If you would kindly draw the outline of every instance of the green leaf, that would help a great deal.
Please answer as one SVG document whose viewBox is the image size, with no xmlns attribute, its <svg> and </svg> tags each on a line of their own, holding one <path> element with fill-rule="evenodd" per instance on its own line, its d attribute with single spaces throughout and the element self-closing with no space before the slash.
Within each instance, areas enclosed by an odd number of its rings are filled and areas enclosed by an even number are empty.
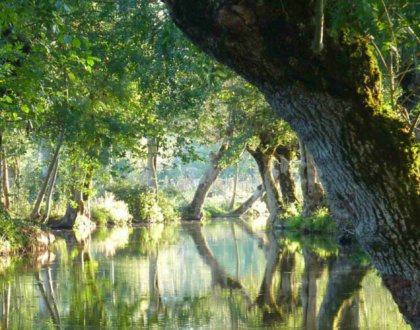
<svg viewBox="0 0 420 330">
<path fill-rule="evenodd" d="M 59 11 L 62 7 L 62 3 L 63 2 L 59 1 L 55 3 L 55 6 Z"/>
<path fill-rule="evenodd" d="M 76 79 L 75 75 L 73 73 L 69 73 L 69 75 L 68 75 L 71 81 L 75 81 Z"/>
<path fill-rule="evenodd" d="M 95 63 L 93 59 L 89 58 L 87 59 L 87 63 L 89 66 L 93 66 Z"/>
<path fill-rule="evenodd" d="M 70 44 L 72 43 L 72 39 L 71 36 L 67 35 L 65 35 L 64 38 L 65 43 Z"/>
<path fill-rule="evenodd" d="M 23 105 L 21 108 L 22 111 L 26 113 L 29 113 L 30 110 L 28 106 L 27 105 Z"/>
<path fill-rule="evenodd" d="M 73 46 L 77 48 L 80 48 L 81 44 L 81 41 L 77 38 L 73 38 L 72 43 Z"/>
</svg>

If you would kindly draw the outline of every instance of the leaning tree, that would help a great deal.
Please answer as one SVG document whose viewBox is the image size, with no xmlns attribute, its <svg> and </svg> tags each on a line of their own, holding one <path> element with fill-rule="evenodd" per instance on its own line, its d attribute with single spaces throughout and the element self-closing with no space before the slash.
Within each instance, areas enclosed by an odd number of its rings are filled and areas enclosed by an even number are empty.
<svg viewBox="0 0 420 330">
<path fill-rule="evenodd" d="M 333 213 L 346 213 L 354 224 L 359 242 L 369 254 L 407 321 L 414 328 L 420 328 L 420 268 L 415 263 L 419 256 L 420 178 L 418 168 L 418 149 L 414 142 L 412 131 L 396 112 L 382 107 L 381 74 L 371 48 L 371 36 L 358 34 L 353 28 L 353 20 L 338 27 L 333 23 L 336 16 L 346 17 L 352 6 L 343 7 L 339 0 L 329 2 L 302 0 L 200 0 L 164 0 L 174 22 L 195 45 L 232 69 L 259 88 L 278 115 L 290 124 L 313 157 Z"/>
</svg>

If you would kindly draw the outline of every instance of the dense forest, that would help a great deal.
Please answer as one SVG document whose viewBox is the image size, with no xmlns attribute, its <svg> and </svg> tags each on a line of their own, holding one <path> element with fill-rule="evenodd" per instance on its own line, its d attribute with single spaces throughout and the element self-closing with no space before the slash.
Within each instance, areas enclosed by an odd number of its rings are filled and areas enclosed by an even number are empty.
<svg viewBox="0 0 420 330">
<path fill-rule="evenodd" d="M 39 264 L 27 263 L 28 273 L 33 272 L 53 325 L 75 327 L 78 313 L 95 328 L 131 328 L 130 315 L 137 315 L 142 326 L 152 326 L 154 318 L 167 320 L 168 312 L 179 317 L 178 328 L 185 328 L 180 311 L 187 307 L 168 302 L 161 291 L 171 273 L 157 266 L 159 253 L 174 253 L 172 245 L 181 248 L 183 269 L 188 270 L 193 247 L 211 273 L 212 287 L 234 291 L 242 297 L 211 297 L 229 305 L 231 327 L 236 329 L 242 316 L 248 329 L 290 323 L 286 305 L 303 314 L 298 320 L 305 329 L 332 329 L 335 325 L 355 329 L 378 326 L 373 317 L 363 320 L 350 309 L 360 305 L 362 282 L 387 288 L 389 310 L 398 310 L 411 329 L 420 329 L 419 237 L 420 191 L 419 155 L 420 131 L 420 17 L 420 4 L 410 0 L 124 0 L 106 1 L 0 0 L 0 252 L 4 265 L 0 280 L 3 303 L 2 328 L 22 328 L 10 320 L 11 293 L 19 295 L 17 287 L 10 287 L 10 279 L 24 256 L 49 255 Z M 127 284 L 122 274 L 116 282 L 113 257 L 120 262 L 125 255 L 141 268 L 147 267 L 133 255 L 148 259 L 148 310 L 143 316 L 138 300 L 130 307 L 117 305 L 126 324 L 94 323 L 105 312 L 105 281 L 91 289 L 77 286 L 73 299 L 53 284 L 73 269 L 86 281 L 95 282 L 100 273 L 97 259 L 107 265 L 112 259 L 112 285 L 127 285 L 135 293 L 135 280 L 144 284 L 141 275 Z M 245 248 L 245 264 L 259 265 L 254 242 L 267 262 L 259 291 L 248 279 L 240 281 L 240 250 Z M 300 293 L 292 290 L 288 275 L 298 259 L 302 265 Z M 96 312 L 89 316 L 76 298 L 77 294 L 97 299 Z M 320 305 L 312 300 L 327 268 L 329 276 Z M 183 299 L 198 299 L 207 286 L 204 279 L 199 289 L 188 288 Z M 216 257 L 237 256 L 236 278 L 229 265 L 221 265 Z M 221 227 L 211 239 L 205 235 L 204 228 Z M 220 311 L 220 318 L 208 322 L 217 328 L 227 310 Z M 235 241 L 235 253 L 225 242 L 227 235 Z M 100 248 L 91 253 L 91 246 L 106 244 L 105 257 Z M 192 328 L 206 327 L 192 316 Z M 177 290 L 185 289 L 183 280 L 176 281 Z M 36 318 L 43 313 L 30 311 L 27 317 Z M 59 315 L 72 310 L 65 323 Z M 370 263 L 380 276 L 373 280 Z M 196 304 L 194 308 L 210 309 L 210 305 Z M 61 268 L 49 268 L 48 263 L 60 263 Z M 273 299 L 274 285 L 281 288 Z M 210 240 L 228 246 L 224 250 Z M 173 323 L 161 323 L 161 327 L 173 327 Z M 294 303 L 301 298 L 303 307 Z M 51 259 L 52 251 L 60 257 Z M 289 292 L 286 300 L 281 290 Z"/>
</svg>

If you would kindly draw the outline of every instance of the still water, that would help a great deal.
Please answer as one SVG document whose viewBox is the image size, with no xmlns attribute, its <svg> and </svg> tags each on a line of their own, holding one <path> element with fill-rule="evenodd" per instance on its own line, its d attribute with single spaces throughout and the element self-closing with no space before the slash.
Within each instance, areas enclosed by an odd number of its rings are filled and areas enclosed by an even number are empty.
<svg viewBox="0 0 420 330">
<path fill-rule="evenodd" d="M 290 237 L 268 233 L 247 222 L 237 221 L 215 221 L 207 224 L 155 225 L 149 227 L 100 229 L 90 233 L 58 232 L 60 237 L 50 253 L 27 260 L 20 260 L 4 265 L 0 277 L 0 313 L 2 329 L 267 329 L 389 329 L 408 329 L 390 294 L 382 285 L 381 280 L 365 255 L 358 248 L 340 252 L 333 240 Z"/>
</svg>

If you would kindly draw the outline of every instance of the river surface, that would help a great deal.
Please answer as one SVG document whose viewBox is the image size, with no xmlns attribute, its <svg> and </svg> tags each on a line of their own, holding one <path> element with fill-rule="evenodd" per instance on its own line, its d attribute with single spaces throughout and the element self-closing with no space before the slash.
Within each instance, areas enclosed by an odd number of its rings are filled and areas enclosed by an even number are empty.
<svg viewBox="0 0 420 330">
<path fill-rule="evenodd" d="M 0 278 L 0 313 L 2 329 L 262 329 L 346 329 L 357 330 L 408 329 L 389 292 L 383 286 L 380 278 L 363 252 L 356 247 L 345 251 L 339 250 L 333 239 L 287 237 L 280 233 L 267 233 L 255 223 L 219 220 L 203 224 L 159 225 L 137 228 L 98 229 L 91 233 L 59 232 L 57 241 L 50 252 L 37 257 L 3 263 Z"/>
</svg>

